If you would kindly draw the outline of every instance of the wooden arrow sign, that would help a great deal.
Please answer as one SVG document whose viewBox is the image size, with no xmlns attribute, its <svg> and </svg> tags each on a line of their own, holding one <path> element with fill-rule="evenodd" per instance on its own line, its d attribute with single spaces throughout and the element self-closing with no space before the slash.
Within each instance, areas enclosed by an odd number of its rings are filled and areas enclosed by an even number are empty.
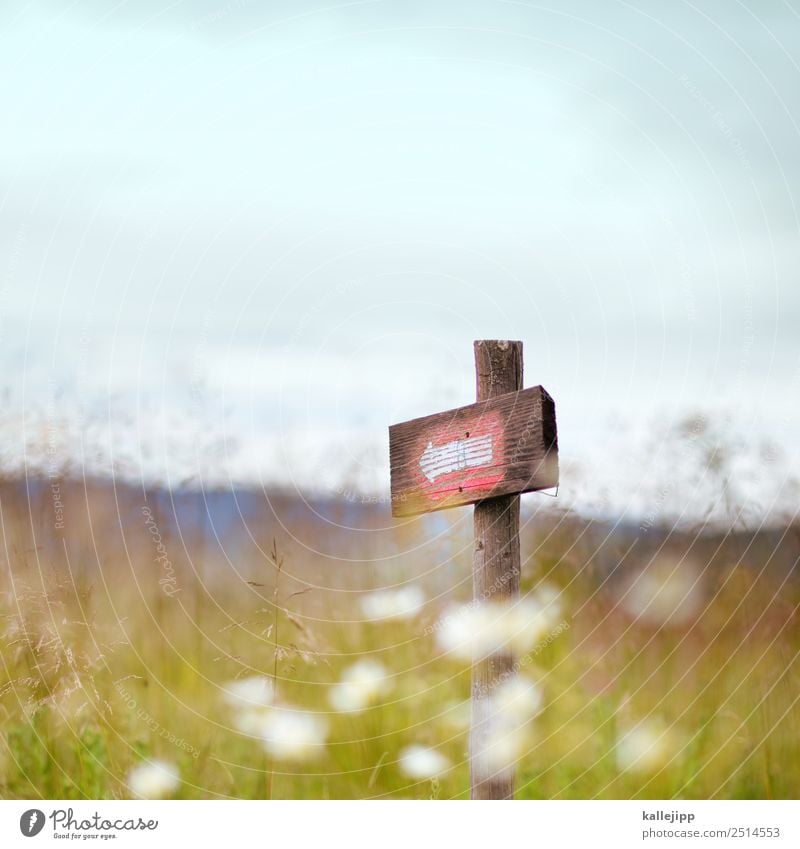
<svg viewBox="0 0 800 849">
<path fill-rule="evenodd" d="M 389 427 L 392 511 L 394 516 L 406 516 L 478 502 L 488 498 L 555 487 L 558 482 L 557 437 L 554 401 L 541 386 L 497 396 L 487 401 L 416 419 Z"/>
</svg>

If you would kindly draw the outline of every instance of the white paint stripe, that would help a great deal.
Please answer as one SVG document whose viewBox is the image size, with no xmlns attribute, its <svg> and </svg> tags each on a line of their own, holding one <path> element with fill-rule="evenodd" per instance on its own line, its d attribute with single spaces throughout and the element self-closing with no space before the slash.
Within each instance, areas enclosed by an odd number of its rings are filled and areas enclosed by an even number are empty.
<svg viewBox="0 0 800 849">
<path fill-rule="evenodd" d="M 491 464 L 493 458 L 492 435 L 488 434 L 483 436 L 454 440 L 442 446 L 434 447 L 430 441 L 419 461 L 421 469 L 429 481 L 433 482 L 439 476 L 464 469 Z"/>
</svg>

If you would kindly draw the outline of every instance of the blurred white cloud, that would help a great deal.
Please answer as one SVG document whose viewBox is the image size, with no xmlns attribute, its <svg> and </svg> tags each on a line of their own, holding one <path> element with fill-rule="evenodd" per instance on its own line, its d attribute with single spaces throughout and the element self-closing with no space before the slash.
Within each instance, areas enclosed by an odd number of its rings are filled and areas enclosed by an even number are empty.
<svg viewBox="0 0 800 849">
<path fill-rule="evenodd" d="M 136 3 L 112 9 L 94 0 L 64 10 L 54 2 L 6 4 L 0 36 L 0 234 L 0 349 L 8 366 L 4 458 L 18 464 L 20 438 L 35 442 L 36 422 L 57 412 L 60 430 L 98 440 L 133 467 L 147 463 L 150 474 L 176 477 L 174 435 L 196 432 L 224 437 L 229 455 L 218 474 L 307 482 L 323 456 L 343 457 L 342 476 L 356 467 L 377 487 L 385 475 L 385 424 L 472 400 L 471 340 L 482 336 L 524 339 L 527 382 L 545 384 L 558 402 L 562 453 L 623 501 L 636 475 L 618 476 L 622 421 L 629 439 L 641 439 L 655 419 L 698 408 L 732 414 L 736 431 L 756 441 L 767 435 L 787 448 L 786 472 L 799 466 L 793 439 L 800 372 L 794 333 L 800 313 L 796 195 L 800 171 L 798 67 L 791 51 L 800 20 L 786 5 L 677 7 L 574 2 L 549 10 L 520 3 L 362 3 L 317 7 L 309 3 Z M 106 422 L 87 432 L 86 415 Z"/>
</svg>

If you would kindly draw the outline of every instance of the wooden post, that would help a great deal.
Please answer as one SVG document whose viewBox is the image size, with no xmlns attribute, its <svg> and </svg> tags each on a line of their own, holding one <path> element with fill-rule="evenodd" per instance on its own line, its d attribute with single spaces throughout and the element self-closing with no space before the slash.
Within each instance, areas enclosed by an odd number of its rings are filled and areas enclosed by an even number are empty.
<svg viewBox="0 0 800 849">
<path fill-rule="evenodd" d="M 405 517 L 474 503 L 475 551 L 473 565 L 474 603 L 513 602 L 519 597 L 520 575 L 519 520 L 519 494 L 558 486 L 558 449 L 555 401 L 541 385 L 523 391 L 523 351 L 521 341 L 475 341 L 474 345 L 477 402 L 469 405 L 391 425 L 389 429 L 392 516 Z M 473 659 L 470 753 L 471 798 L 476 799 L 508 799 L 513 797 L 515 769 L 489 748 L 508 732 L 493 714 L 495 688 L 513 674 L 515 661 L 509 650 L 497 651 L 488 657 Z"/>
<path fill-rule="evenodd" d="M 520 584 L 519 495 L 507 495 L 476 502 L 474 509 L 474 529 L 473 596 L 476 604 L 518 598 Z M 513 799 L 515 774 L 512 767 L 493 774 L 486 755 L 486 744 L 491 732 L 490 697 L 495 686 L 513 671 L 514 659 L 510 653 L 491 655 L 474 663 L 472 674 L 472 716 L 470 738 L 471 799 Z M 481 402 L 502 394 L 521 391 L 523 384 L 523 364 L 522 341 L 507 341 L 479 340 L 474 343 L 476 378 L 476 401 Z"/>
</svg>

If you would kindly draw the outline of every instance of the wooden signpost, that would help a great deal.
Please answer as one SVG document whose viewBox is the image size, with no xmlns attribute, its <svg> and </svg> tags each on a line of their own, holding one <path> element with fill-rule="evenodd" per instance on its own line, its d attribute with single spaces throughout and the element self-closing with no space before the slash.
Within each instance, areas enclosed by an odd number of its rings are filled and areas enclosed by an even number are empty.
<svg viewBox="0 0 800 849">
<path fill-rule="evenodd" d="M 554 401 L 540 385 L 523 391 L 523 362 L 521 341 L 475 341 L 476 404 L 390 426 L 390 452 L 392 515 L 400 517 L 474 503 L 474 532 L 473 595 L 476 602 L 513 599 L 519 596 L 520 559 L 519 536 L 519 493 L 555 487 L 558 483 L 557 436 Z M 488 725 L 488 694 L 513 671 L 514 658 L 507 652 L 480 659 L 473 664 L 470 751 L 471 798 L 476 799 L 512 799 L 514 790 L 514 771 L 492 774 L 483 755 Z"/>
</svg>

